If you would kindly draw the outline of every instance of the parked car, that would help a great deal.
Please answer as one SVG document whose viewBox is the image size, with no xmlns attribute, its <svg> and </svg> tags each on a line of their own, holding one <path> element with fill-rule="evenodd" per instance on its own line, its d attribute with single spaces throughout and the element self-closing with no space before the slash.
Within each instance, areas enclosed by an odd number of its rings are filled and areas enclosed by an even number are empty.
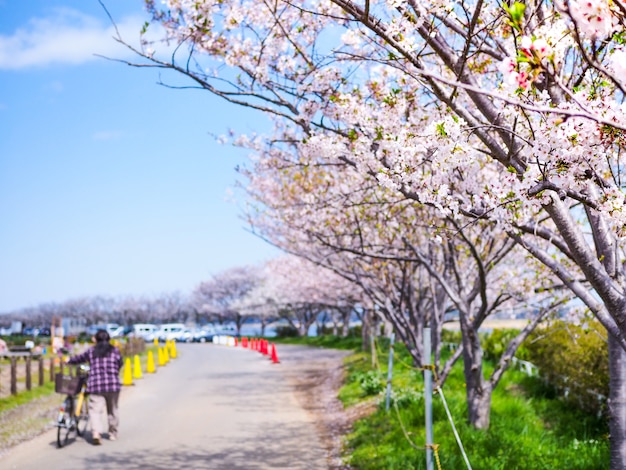
<svg viewBox="0 0 626 470">
<path fill-rule="evenodd" d="M 165 341 L 170 340 L 179 341 L 184 332 L 186 328 L 184 324 L 180 323 L 170 323 L 161 325 L 155 333 L 155 337 L 160 341 Z"/>
<path fill-rule="evenodd" d="M 189 343 L 192 342 L 194 334 L 196 333 L 196 329 L 184 328 L 177 336 L 175 339 L 178 342 L 185 342 Z"/>
<path fill-rule="evenodd" d="M 22 334 L 25 336 L 29 336 L 36 337 L 40 334 L 40 330 L 38 328 L 32 327 L 27 327 L 23 329 Z"/>
<path fill-rule="evenodd" d="M 134 330 L 133 329 L 133 328 L 129 326 L 119 326 L 119 327 L 110 332 L 111 339 L 112 338 L 116 338 L 123 337 L 127 335 Z"/>
<path fill-rule="evenodd" d="M 134 324 L 132 334 L 136 337 L 141 338 L 148 342 L 153 341 L 159 328 L 153 324 Z"/>
<path fill-rule="evenodd" d="M 213 338 L 216 334 L 215 329 L 211 326 L 203 327 L 195 331 L 192 337 L 192 342 L 200 342 L 198 343 L 212 342 Z"/>
<path fill-rule="evenodd" d="M 221 335 L 238 337 L 240 336 L 237 332 L 237 327 L 233 324 L 226 324 L 222 325 L 217 325 L 216 328 L 216 334 Z"/>
</svg>

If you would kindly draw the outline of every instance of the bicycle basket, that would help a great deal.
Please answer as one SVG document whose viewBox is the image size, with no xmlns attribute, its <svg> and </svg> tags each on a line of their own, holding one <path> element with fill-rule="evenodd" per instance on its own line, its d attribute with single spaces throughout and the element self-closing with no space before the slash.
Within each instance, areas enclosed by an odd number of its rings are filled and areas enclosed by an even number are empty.
<svg viewBox="0 0 626 470">
<path fill-rule="evenodd" d="M 79 394 L 82 384 L 80 377 L 76 376 L 74 377 L 58 373 L 55 376 L 55 393 L 74 395 Z"/>
</svg>

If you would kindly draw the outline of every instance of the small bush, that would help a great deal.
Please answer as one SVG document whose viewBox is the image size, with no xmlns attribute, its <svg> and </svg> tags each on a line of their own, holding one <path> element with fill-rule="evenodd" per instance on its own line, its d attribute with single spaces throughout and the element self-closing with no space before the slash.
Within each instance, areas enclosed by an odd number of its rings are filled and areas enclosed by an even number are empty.
<svg viewBox="0 0 626 470">
<path fill-rule="evenodd" d="M 285 325 L 287 326 L 280 326 L 275 329 L 276 333 L 277 338 L 291 338 L 298 337 L 299 333 L 297 329 L 290 325 Z"/>
<path fill-rule="evenodd" d="M 375 395 L 381 392 L 384 388 L 385 384 L 383 378 L 379 372 L 375 371 L 369 371 L 367 372 L 362 372 L 357 374 L 356 379 L 364 393 L 367 396 Z"/>
<path fill-rule="evenodd" d="M 514 329 L 496 329 L 484 338 L 483 343 L 484 357 L 488 360 L 497 361 L 505 351 L 509 344 L 520 332 L 520 330 Z M 514 354 L 518 359 L 527 360 L 529 354 L 523 343 Z"/>
<path fill-rule="evenodd" d="M 441 341 L 449 343 L 460 344 L 462 339 L 461 338 L 461 332 L 458 330 L 453 330 L 443 329 L 442 332 L 441 337 Z"/>
<path fill-rule="evenodd" d="M 361 338 L 362 334 L 362 326 L 360 325 L 356 325 L 358 326 L 351 327 L 349 330 L 349 335 L 354 337 Z"/>
<path fill-rule="evenodd" d="M 423 393 L 422 393 L 412 388 L 405 387 L 407 388 L 400 388 L 396 390 L 392 391 L 391 398 L 391 402 L 397 405 L 399 409 L 406 408 L 413 406 L 421 404 L 423 399 Z"/>
<path fill-rule="evenodd" d="M 606 404 L 598 398 L 599 394 L 608 397 L 609 389 L 608 350 L 605 331 L 596 320 L 591 320 L 582 326 L 563 321 L 557 321 L 533 332 L 526 342 L 530 361 L 538 367 L 541 377 L 562 393 L 567 390 L 567 401 L 588 412 L 596 413 L 605 411 Z"/>
</svg>

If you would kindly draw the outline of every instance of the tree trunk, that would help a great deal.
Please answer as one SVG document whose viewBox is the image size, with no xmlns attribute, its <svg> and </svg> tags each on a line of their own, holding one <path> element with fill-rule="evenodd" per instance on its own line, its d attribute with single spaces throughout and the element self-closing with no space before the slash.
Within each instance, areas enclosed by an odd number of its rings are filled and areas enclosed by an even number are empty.
<svg viewBox="0 0 626 470">
<path fill-rule="evenodd" d="M 460 312 L 460 321 L 462 333 L 464 372 L 466 387 L 466 392 L 468 411 L 468 421 L 475 429 L 488 429 L 490 424 L 490 418 L 491 400 L 493 388 L 489 382 L 484 380 L 483 373 L 483 353 L 478 334 L 478 331 L 473 329 L 469 321 L 467 320 L 468 316 L 466 312 Z"/>
<path fill-rule="evenodd" d="M 362 351 L 366 353 L 369 349 L 369 343 L 371 323 L 371 315 L 372 317 L 371 311 L 368 310 L 363 313 L 362 318 L 362 327 L 361 331 L 362 341 Z"/>
<path fill-rule="evenodd" d="M 483 383 L 481 386 L 467 387 L 468 418 L 471 425 L 477 429 L 488 429 L 490 425 L 490 416 L 492 392 L 492 387 L 487 383 Z"/>
<path fill-rule="evenodd" d="M 349 321 L 345 319 L 344 320 L 342 325 L 341 336 L 341 337 L 345 338 L 348 337 L 349 333 Z"/>
<path fill-rule="evenodd" d="M 626 353 L 610 333 L 608 336 L 610 381 L 609 404 L 610 459 L 610 466 L 611 470 L 622 470 L 626 468 Z"/>
<path fill-rule="evenodd" d="M 476 361 L 482 361 L 482 354 L 478 354 L 478 358 L 473 354 L 467 352 L 467 348 L 464 348 L 464 372 L 466 384 L 466 392 L 468 411 L 468 421 L 475 429 L 488 429 L 490 424 L 490 415 L 492 391 L 493 391 L 491 384 L 482 378 L 482 365 Z"/>
</svg>

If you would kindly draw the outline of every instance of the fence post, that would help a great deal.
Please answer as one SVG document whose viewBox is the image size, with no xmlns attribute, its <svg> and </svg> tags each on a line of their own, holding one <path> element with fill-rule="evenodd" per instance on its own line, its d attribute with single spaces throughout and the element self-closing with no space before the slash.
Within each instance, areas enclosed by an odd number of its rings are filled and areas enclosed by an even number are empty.
<svg viewBox="0 0 626 470">
<path fill-rule="evenodd" d="M 38 359 L 38 382 L 39 386 L 43 386 L 44 384 L 44 360 L 42 356 L 41 355 Z"/>
<path fill-rule="evenodd" d="M 432 413 L 432 395 L 433 391 L 432 384 L 432 372 L 430 368 L 431 362 L 431 329 L 427 326 L 423 332 L 424 354 L 424 390 L 425 412 L 426 451 L 426 470 L 433 470 L 433 452 L 432 448 L 433 442 Z"/>
<path fill-rule="evenodd" d="M 395 333 L 391 331 L 390 338 L 390 345 L 388 367 L 387 387 L 386 392 L 386 402 L 385 407 L 386 411 L 389 411 L 390 405 L 390 399 L 392 383 L 393 364 Z"/>
<path fill-rule="evenodd" d="M 32 370 L 32 362 L 31 357 L 30 355 L 25 357 L 26 375 L 25 379 L 26 383 L 26 390 L 30 391 L 32 388 L 32 378 L 31 374 Z"/>
<path fill-rule="evenodd" d="M 17 395 L 17 364 L 16 357 L 11 357 L 11 378 L 10 391 L 12 395 Z"/>
<path fill-rule="evenodd" d="M 55 379 L 55 370 L 54 357 L 51 357 L 50 359 L 49 368 L 49 372 L 50 382 L 53 382 Z"/>
</svg>

